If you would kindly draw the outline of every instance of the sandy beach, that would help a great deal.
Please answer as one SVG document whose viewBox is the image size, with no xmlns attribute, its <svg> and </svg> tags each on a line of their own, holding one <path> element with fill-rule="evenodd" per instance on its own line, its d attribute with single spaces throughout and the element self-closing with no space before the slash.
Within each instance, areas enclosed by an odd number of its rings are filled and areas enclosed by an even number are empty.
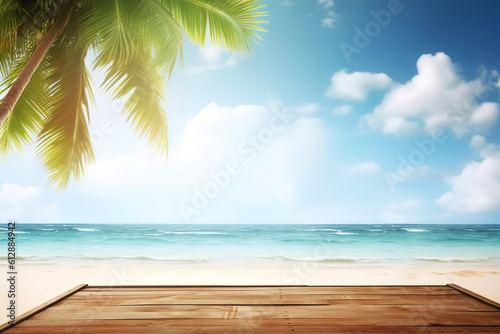
<svg viewBox="0 0 500 334">
<path fill-rule="evenodd" d="M 21 314 L 81 283 L 92 285 L 144 285 L 148 284 L 165 285 L 235 285 L 239 284 L 258 285 L 306 284 L 311 285 L 421 285 L 455 283 L 500 303 L 500 270 L 496 268 L 462 266 L 455 264 L 447 264 L 446 266 L 406 267 L 373 266 L 369 267 L 357 266 L 330 266 L 299 262 L 280 263 L 276 265 L 254 265 L 247 267 L 242 265 L 222 267 L 206 264 L 183 266 L 134 265 L 119 263 L 95 264 L 87 261 L 81 263 L 61 264 L 23 264 L 18 271 L 18 309 Z M 2 292 L 7 290 L 6 280 L 2 280 Z M 7 304 L 6 294 L 2 294 L 2 306 Z"/>
</svg>

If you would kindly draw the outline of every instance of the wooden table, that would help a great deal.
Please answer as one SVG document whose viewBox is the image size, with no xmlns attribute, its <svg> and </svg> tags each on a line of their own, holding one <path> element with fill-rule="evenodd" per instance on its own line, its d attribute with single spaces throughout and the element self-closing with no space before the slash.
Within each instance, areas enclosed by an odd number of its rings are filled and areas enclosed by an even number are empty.
<svg viewBox="0 0 500 334">
<path fill-rule="evenodd" d="M 500 304 L 494 302 L 454 284 L 439 286 L 127 286 L 90 286 L 83 284 L 19 317 L 14 326 L 4 325 L 0 329 L 6 333 L 216 333 L 452 333 L 500 333 Z"/>
</svg>

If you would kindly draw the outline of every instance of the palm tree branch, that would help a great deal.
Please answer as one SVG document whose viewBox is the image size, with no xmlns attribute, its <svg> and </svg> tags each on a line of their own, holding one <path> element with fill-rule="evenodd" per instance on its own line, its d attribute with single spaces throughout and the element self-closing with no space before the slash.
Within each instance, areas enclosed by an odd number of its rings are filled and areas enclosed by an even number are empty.
<svg viewBox="0 0 500 334">
<path fill-rule="evenodd" d="M 259 10 L 264 7 L 260 5 L 258 0 L 181 0 L 177 1 L 167 0 L 162 1 L 175 18 L 180 22 L 187 32 L 189 37 L 193 42 L 204 45 L 207 34 L 207 27 L 212 43 L 218 46 L 225 45 L 230 51 L 249 53 L 252 42 L 257 42 L 261 39 L 257 32 L 265 32 L 266 30 L 259 25 L 267 21 L 259 19 L 267 14 Z"/>
<path fill-rule="evenodd" d="M 62 55 L 56 53 L 51 59 L 54 63 L 54 69 L 49 79 L 49 101 L 48 114 L 42 127 L 39 137 L 39 143 L 37 147 L 37 153 L 41 158 L 43 163 L 47 169 L 47 175 L 50 180 L 58 183 L 58 188 L 66 188 L 72 176 L 75 181 L 83 175 L 85 167 L 94 161 L 94 157 L 88 125 L 89 121 L 87 116 L 90 105 L 91 97 L 90 77 L 85 64 L 86 49 L 77 46 L 74 50 L 62 51 Z"/>
<path fill-rule="evenodd" d="M 0 157 L 13 152 L 15 147 L 20 152 L 25 145 L 32 143 L 33 136 L 38 134 L 44 115 L 44 104 L 47 95 L 46 78 L 46 72 L 44 64 L 37 68 L 12 111 L 0 127 Z M 16 67 L 13 71 L 15 73 L 19 71 Z"/>
<path fill-rule="evenodd" d="M 132 126 L 141 138 L 147 138 L 148 144 L 163 156 L 166 156 L 168 152 L 168 130 L 166 113 L 162 105 L 165 101 L 165 83 L 154 67 L 151 59 L 138 54 L 135 59 L 131 60 L 127 65 L 113 71 L 113 75 L 109 75 L 106 79 L 106 88 L 112 92 L 115 99 L 126 99 L 122 112 L 126 115 L 126 119 Z"/>
</svg>

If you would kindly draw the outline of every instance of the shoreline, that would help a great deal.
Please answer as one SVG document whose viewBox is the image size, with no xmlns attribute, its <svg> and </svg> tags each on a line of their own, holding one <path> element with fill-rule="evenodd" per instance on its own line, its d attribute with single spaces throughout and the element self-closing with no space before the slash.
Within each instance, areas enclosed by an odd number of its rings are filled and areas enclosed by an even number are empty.
<svg viewBox="0 0 500 334">
<path fill-rule="evenodd" d="M 44 264 L 24 261 L 18 265 L 18 291 L 17 302 L 19 315 L 68 290 L 79 284 L 85 283 L 91 285 L 442 285 L 454 283 L 500 303 L 500 270 L 498 266 L 492 266 L 458 263 L 435 264 L 426 266 L 392 265 L 340 265 L 334 266 L 311 262 L 280 263 L 260 265 L 243 263 L 238 266 L 224 266 L 205 263 L 182 265 L 142 265 L 102 261 L 84 261 L 69 263 L 58 263 Z M 3 280 L 0 289 L 7 291 L 7 282 Z M 7 303 L 6 295 L 1 298 L 3 306 Z"/>
</svg>

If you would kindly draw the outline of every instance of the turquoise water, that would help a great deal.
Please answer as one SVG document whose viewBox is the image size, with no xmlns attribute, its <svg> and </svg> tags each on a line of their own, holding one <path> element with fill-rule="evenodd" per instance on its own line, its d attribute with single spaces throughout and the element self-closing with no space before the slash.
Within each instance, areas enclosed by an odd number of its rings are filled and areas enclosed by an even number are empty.
<svg viewBox="0 0 500 334">
<path fill-rule="evenodd" d="M 253 261 L 312 261 L 336 264 L 374 264 L 390 262 L 419 263 L 472 263 L 490 265 L 500 265 L 500 225 L 185 225 L 163 225 L 141 224 L 128 225 L 94 224 L 17 224 L 16 234 L 18 259 L 31 261 L 70 260 L 80 259 L 110 261 L 115 260 L 153 262 L 160 264 L 225 261 L 237 261 L 244 264 Z M 5 256 L 7 252 L 7 226 L 2 226 L 0 243 L 5 245 Z"/>
</svg>

